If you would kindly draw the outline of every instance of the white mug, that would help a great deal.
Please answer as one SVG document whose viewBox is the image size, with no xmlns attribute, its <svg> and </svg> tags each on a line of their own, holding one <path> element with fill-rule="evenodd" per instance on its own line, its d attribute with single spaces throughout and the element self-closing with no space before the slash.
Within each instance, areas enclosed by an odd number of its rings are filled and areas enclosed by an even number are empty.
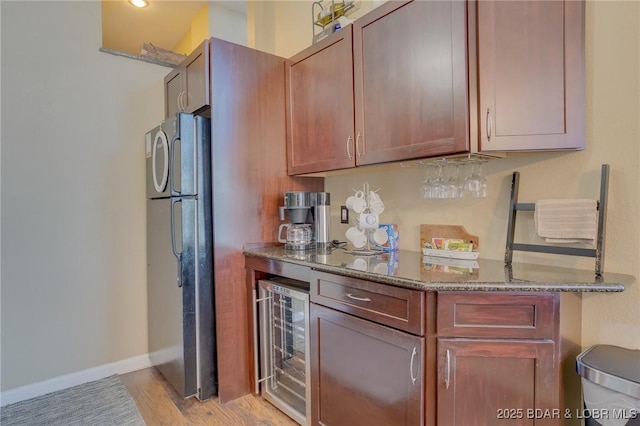
<svg viewBox="0 0 640 426">
<path fill-rule="evenodd" d="M 362 213 L 365 209 L 367 205 L 367 204 L 364 198 L 356 196 L 351 196 L 347 198 L 346 203 L 345 203 L 348 208 L 356 213 Z"/>
<path fill-rule="evenodd" d="M 369 239 L 372 244 L 381 246 L 388 242 L 388 235 L 385 229 L 379 228 L 378 228 L 370 234 Z"/>
<path fill-rule="evenodd" d="M 347 240 L 356 248 L 360 248 L 364 247 L 367 241 L 367 237 L 363 231 L 356 227 L 350 227 L 345 234 Z"/>
</svg>

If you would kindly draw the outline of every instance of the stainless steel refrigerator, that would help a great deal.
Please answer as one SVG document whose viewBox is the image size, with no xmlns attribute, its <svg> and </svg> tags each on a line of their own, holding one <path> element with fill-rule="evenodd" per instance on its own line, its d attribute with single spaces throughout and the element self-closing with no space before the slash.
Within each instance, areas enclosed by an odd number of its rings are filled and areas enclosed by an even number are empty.
<svg viewBox="0 0 640 426">
<path fill-rule="evenodd" d="M 217 394 L 213 276 L 212 183 L 211 173 L 210 118 L 179 113 L 146 134 L 147 238 L 148 330 L 150 359 L 183 398 L 194 396 L 202 401 Z"/>
</svg>

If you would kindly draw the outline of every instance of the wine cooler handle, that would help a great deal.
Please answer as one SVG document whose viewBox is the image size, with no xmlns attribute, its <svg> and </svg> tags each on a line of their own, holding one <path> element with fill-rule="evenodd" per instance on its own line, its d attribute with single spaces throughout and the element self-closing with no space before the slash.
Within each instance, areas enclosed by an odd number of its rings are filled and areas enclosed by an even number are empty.
<svg viewBox="0 0 640 426">
<path fill-rule="evenodd" d="M 413 351 L 411 356 L 410 365 L 410 375 L 412 382 L 413 385 L 415 385 L 417 380 L 417 375 L 415 378 L 414 375 L 413 367 L 414 363 L 414 360 L 417 354 L 417 350 L 414 346 Z"/>
<path fill-rule="evenodd" d="M 254 393 L 258 395 L 260 391 L 259 370 L 259 352 L 258 329 L 258 311 L 257 306 L 258 300 L 257 293 L 257 289 L 253 289 L 253 302 L 252 306 L 253 310 L 253 328 L 254 356 Z"/>
</svg>

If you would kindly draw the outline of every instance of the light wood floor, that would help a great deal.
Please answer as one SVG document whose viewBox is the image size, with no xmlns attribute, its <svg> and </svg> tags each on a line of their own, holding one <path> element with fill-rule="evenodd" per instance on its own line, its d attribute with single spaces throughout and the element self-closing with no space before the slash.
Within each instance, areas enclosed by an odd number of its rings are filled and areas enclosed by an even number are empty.
<svg viewBox="0 0 640 426">
<path fill-rule="evenodd" d="M 152 367 L 119 376 L 132 396 L 141 414 L 148 426 L 165 425 L 218 425 L 231 426 L 258 425 L 263 426 L 274 425 L 298 425 L 295 422 L 261 397 L 252 395 L 248 395 L 223 405 L 216 398 L 201 402 L 194 398 L 185 400 L 179 397 L 160 373 Z"/>
</svg>

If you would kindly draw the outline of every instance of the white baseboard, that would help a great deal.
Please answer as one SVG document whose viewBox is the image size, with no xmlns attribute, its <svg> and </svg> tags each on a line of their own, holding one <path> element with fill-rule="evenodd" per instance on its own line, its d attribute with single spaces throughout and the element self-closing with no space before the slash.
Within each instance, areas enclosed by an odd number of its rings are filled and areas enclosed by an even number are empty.
<svg viewBox="0 0 640 426">
<path fill-rule="evenodd" d="M 145 354 L 104 365 L 49 379 L 44 381 L 23 386 L 0 393 L 0 406 L 4 406 L 49 393 L 107 377 L 114 374 L 123 374 L 146 368 L 151 367 L 151 362 L 148 354 Z"/>
</svg>

